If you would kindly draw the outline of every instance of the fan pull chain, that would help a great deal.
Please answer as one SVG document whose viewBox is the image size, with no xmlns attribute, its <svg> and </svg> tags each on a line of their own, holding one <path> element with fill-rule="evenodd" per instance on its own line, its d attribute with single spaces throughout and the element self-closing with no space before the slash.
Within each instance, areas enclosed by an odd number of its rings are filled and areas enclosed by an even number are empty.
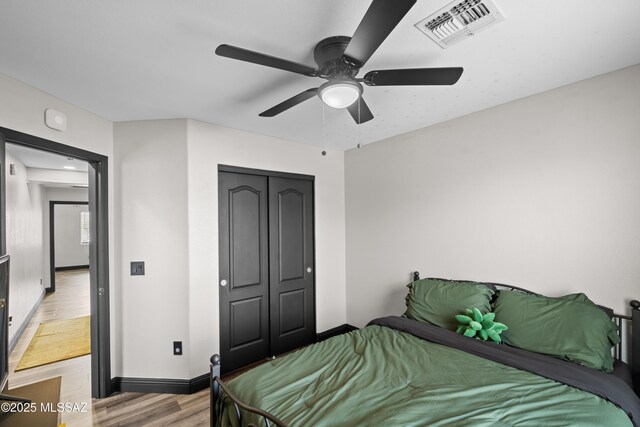
<svg viewBox="0 0 640 427">
<path fill-rule="evenodd" d="M 357 148 L 360 149 L 361 147 L 361 133 L 360 129 L 361 119 L 361 97 L 359 97 L 358 100 L 358 121 L 357 125 L 358 133 L 358 141 Z"/>
<path fill-rule="evenodd" d="M 322 156 L 326 156 L 326 135 L 325 114 L 325 105 L 323 101 L 322 106 L 322 146 L 323 150 L 322 152 Z"/>
</svg>

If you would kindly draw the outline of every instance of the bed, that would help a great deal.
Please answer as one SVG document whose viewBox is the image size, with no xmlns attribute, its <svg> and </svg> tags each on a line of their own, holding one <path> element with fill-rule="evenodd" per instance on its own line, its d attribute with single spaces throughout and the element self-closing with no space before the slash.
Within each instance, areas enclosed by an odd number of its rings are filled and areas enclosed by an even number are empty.
<svg viewBox="0 0 640 427">
<path fill-rule="evenodd" d="M 220 358 L 214 354 L 211 367 L 211 426 L 218 426 L 448 426 L 452 425 L 487 426 L 544 426 L 565 425 L 598 426 L 640 426 L 640 401 L 633 390 L 635 379 L 637 392 L 640 361 L 640 303 L 632 300 L 632 316 L 608 313 L 621 340 L 611 349 L 612 373 L 513 346 L 470 338 L 441 326 L 405 316 L 390 316 L 373 320 L 364 328 L 317 343 L 256 367 L 226 383 L 218 377 Z M 487 284 L 494 296 L 500 291 L 539 296 L 532 292 L 514 286 Z M 628 364 L 621 361 L 629 349 L 632 353 Z M 413 283 L 421 281 L 416 271 Z"/>
</svg>

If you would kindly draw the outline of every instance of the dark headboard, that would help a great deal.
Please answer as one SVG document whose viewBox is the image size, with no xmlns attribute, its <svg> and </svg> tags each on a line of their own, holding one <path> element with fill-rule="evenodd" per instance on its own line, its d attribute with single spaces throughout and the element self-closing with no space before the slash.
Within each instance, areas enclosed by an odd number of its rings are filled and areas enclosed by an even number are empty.
<svg viewBox="0 0 640 427">
<path fill-rule="evenodd" d="M 632 300 L 630 304 L 632 308 L 631 325 L 632 331 L 631 346 L 631 351 L 632 357 L 631 364 L 634 386 L 636 393 L 640 395 L 640 302 L 636 300 Z"/>
<path fill-rule="evenodd" d="M 9 267 L 10 263 L 9 259 L 9 255 L 4 255 L 0 257 L 0 329 L 2 338 L 0 344 L 0 392 L 3 390 L 7 382 L 9 369 L 8 368 L 8 310 L 7 303 L 9 296 Z"/>
<path fill-rule="evenodd" d="M 630 301 L 631 311 L 631 316 L 613 313 L 613 320 L 618 327 L 618 333 L 621 339 L 620 343 L 616 345 L 613 349 L 615 359 L 622 360 L 623 356 L 623 348 L 631 348 L 631 357 L 628 363 L 632 371 L 635 392 L 640 395 L 640 302 L 636 300 Z M 494 286 L 500 288 L 520 291 L 536 295 L 540 294 L 515 286 L 496 283 L 483 282 Z M 412 273 L 414 281 L 420 280 L 420 275 L 417 270 Z M 631 330 L 631 334 L 627 333 L 629 326 Z"/>
</svg>

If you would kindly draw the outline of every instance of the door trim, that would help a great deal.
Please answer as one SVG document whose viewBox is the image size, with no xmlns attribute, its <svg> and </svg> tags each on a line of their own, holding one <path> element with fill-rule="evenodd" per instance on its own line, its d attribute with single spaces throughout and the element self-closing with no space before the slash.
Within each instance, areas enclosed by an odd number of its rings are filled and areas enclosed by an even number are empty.
<svg viewBox="0 0 640 427">
<path fill-rule="evenodd" d="M 271 177 L 275 177 L 304 180 L 315 181 L 315 176 L 309 175 L 276 171 L 257 169 L 247 168 L 228 165 L 218 164 L 218 172 L 227 172 L 243 174 L 248 175 L 255 175 Z"/>
<path fill-rule="evenodd" d="M 108 200 L 108 157 L 99 154 L 6 128 L 0 127 L 0 132 L 4 137 L 5 141 L 86 161 L 89 163 L 88 177 L 89 181 L 89 199 L 90 225 L 91 241 L 89 245 L 90 256 L 91 350 L 91 389 L 93 398 L 101 398 L 109 396 L 112 392 L 110 341 L 109 265 Z M 6 248 L 6 213 L 0 206 L 0 248 Z M 6 188 L 3 178 L 0 190 L 0 203 L 5 198 Z"/>
<path fill-rule="evenodd" d="M 55 205 L 88 205 L 88 202 L 76 201 L 78 202 L 70 201 L 49 201 L 49 227 L 50 271 L 50 286 L 44 290 L 48 293 L 55 293 L 55 272 L 61 270 L 56 270 L 55 265 L 55 221 L 54 223 L 55 215 Z"/>
</svg>

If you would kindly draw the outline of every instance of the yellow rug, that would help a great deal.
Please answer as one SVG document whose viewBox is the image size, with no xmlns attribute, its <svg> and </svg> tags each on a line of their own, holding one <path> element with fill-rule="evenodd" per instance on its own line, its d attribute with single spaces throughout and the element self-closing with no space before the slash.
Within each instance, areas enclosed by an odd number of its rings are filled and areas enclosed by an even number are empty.
<svg viewBox="0 0 640 427">
<path fill-rule="evenodd" d="M 90 343 L 90 316 L 41 323 L 15 370 L 18 371 L 55 362 L 90 354 L 91 350 Z"/>
</svg>

